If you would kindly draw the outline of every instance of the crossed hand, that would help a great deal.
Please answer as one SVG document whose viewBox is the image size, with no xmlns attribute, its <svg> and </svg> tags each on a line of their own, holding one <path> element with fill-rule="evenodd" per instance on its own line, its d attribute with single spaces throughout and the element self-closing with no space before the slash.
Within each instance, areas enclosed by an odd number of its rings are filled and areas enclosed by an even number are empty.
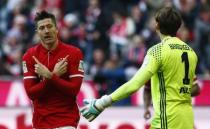
<svg viewBox="0 0 210 129">
<path fill-rule="evenodd" d="M 51 71 L 44 65 L 34 56 L 33 57 L 34 61 L 35 59 L 36 64 L 34 65 L 35 67 L 35 73 L 36 73 L 40 76 L 44 78 L 49 79 L 51 78 L 53 74 L 57 74 L 55 75 L 60 76 L 64 74 L 65 72 L 66 74 L 67 68 L 67 64 L 68 66 L 67 59 L 69 55 L 67 55 L 67 56 L 55 64 L 55 66 L 53 70 L 53 72 L 49 72 Z"/>
</svg>

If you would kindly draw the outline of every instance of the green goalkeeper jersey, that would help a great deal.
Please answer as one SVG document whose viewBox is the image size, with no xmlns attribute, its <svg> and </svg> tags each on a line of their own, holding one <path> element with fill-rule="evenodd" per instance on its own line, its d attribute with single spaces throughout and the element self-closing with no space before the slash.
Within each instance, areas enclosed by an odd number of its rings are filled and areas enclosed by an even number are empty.
<svg viewBox="0 0 210 129">
<path fill-rule="evenodd" d="M 149 71 L 153 73 L 153 75 L 151 79 L 152 91 L 153 107 L 154 105 L 155 114 L 154 118 L 152 122 L 152 127 L 166 129 L 193 129 L 193 115 L 191 101 L 191 93 L 193 78 L 195 75 L 195 71 L 197 63 L 197 57 L 194 51 L 185 43 L 176 37 L 165 37 L 162 42 L 154 46 L 148 50 L 147 56 L 145 60 L 148 60 L 154 62 L 147 66 L 146 66 Z"/>
<path fill-rule="evenodd" d="M 151 78 L 153 104 L 155 112 L 154 117 L 152 123 L 152 128 L 171 129 L 193 129 L 193 114 L 191 102 L 191 92 L 193 80 L 197 63 L 197 57 L 194 51 L 185 43 L 176 37 L 167 36 L 158 44 L 149 49 L 143 63 L 141 68 L 137 72 L 130 80 L 121 86 L 115 91 L 111 95 L 112 101 L 115 102 L 120 100 L 129 96 L 135 92 L 140 88 Z"/>
</svg>

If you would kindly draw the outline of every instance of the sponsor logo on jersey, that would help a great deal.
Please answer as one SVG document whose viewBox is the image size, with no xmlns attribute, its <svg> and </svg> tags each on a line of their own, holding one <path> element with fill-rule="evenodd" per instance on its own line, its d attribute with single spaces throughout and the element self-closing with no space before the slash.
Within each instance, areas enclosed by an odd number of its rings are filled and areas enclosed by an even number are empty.
<svg viewBox="0 0 210 129">
<path fill-rule="evenodd" d="M 80 60 L 79 64 L 78 71 L 84 72 L 84 61 L 82 60 Z"/>
<path fill-rule="evenodd" d="M 23 73 L 27 73 L 28 71 L 26 63 L 26 61 L 23 61 L 22 63 Z"/>
</svg>

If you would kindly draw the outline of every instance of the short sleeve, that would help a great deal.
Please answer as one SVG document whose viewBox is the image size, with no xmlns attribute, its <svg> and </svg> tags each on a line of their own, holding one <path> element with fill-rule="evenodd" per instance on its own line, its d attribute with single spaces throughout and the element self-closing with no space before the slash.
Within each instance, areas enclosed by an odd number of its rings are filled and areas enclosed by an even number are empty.
<svg viewBox="0 0 210 129">
<path fill-rule="evenodd" d="M 76 49 L 76 51 L 74 55 L 73 57 L 72 55 L 72 60 L 69 61 L 70 65 L 69 72 L 70 73 L 69 78 L 78 77 L 84 77 L 84 65 L 83 56 L 82 52 L 78 49 Z"/>
</svg>

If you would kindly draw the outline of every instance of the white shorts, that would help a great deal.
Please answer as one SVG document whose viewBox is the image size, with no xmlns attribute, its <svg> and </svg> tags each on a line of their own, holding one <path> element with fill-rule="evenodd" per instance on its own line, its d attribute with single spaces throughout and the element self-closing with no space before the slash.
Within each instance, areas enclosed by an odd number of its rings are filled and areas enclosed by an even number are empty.
<svg viewBox="0 0 210 129">
<path fill-rule="evenodd" d="M 53 129 L 77 129 L 75 127 L 69 126 L 63 126 L 65 127 L 52 128 Z M 35 129 L 37 128 L 32 128 Z M 51 128 L 50 127 L 50 129 L 51 129 Z"/>
<path fill-rule="evenodd" d="M 75 127 L 69 126 L 64 126 L 66 127 L 62 127 L 54 128 L 55 129 L 77 129 Z"/>
</svg>

